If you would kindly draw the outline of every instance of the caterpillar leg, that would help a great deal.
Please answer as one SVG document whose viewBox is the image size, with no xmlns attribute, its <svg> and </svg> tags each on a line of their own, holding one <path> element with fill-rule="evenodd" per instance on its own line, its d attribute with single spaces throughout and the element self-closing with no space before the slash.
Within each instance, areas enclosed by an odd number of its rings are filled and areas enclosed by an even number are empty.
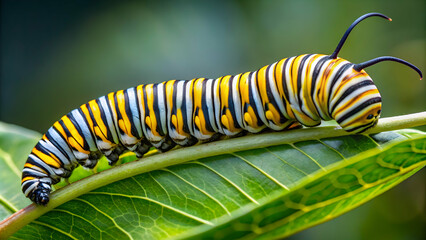
<svg viewBox="0 0 426 240">
<path fill-rule="evenodd" d="M 138 158 L 142 158 L 143 157 L 145 153 L 147 153 L 152 145 L 148 141 L 144 139 L 145 140 L 142 140 L 137 143 L 132 151 L 135 153 Z"/>
<path fill-rule="evenodd" d="M 107 153 L 105 153 L 105 155 L 108 160 L 108 164 L 111 166 L 115 164 L 119 159 L 119 156 L 127 150 L 124 146 L 120 145 L 117 145 L 116 147 L 111 150 Z"/>
<path fill-rule="evenodd" d="M 63 172 L 62 174 L 58 174 L 58 176 L 60 176 L 62 178 L 68 179 L 70 176 L 73 170 L 71 169 L 65 169 L 64 167 Z"/>
<path fill-rule="evenodd" d="M 190 135 L 191 136 L 186 136 L 182 138 L 173 138 L 172 136 L 172 140 L 177 144 L 183 147 L 186 147 L 194 145 L 198 143 L 199 141 L 198 139 Z"/>
<path fill-rule="evenodd" d="M 202 143 L 207 143 L 215 141 L 222 139 L 223 139 L 228 136 L 225 135 L 220 133 L 214 133 L 210 138 L 202 140 L 199 141 Z"/>
<path fill-rule="evenodd" d="M 99 159 L 102 155 L 99 151 L 95 152 L 91 152 L 89 155 L 88 159 L 80 160 L 78 160 L 79 164 L 86 168 L 93 169 L 96 165 L 97 164 Z"/>
<path fill-rule="evenodd" d="M 162 152 L 165 152 L 170 150 L 176 146 L 176 143 L 169 137 L 165 137 L 165 138 L 157 148 Z"/>
<path fill-rule="evenodd" d="M 232 135 L 233 139 L 235 137 L 241 137 L 247 135 L 248 132 L 244 130 L 240 132 L 233 136 Z"/>
</svg>

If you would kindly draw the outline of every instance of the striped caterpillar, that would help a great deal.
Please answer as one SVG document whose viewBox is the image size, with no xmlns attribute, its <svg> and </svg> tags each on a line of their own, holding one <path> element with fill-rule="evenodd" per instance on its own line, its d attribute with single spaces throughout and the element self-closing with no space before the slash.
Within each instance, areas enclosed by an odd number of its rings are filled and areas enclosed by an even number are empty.
<svg viewBox="0 0 426 240">
<path fill-rule="evenodd" d="M 53 124 L 33 149 L 25 164 L 22 175 L 22 192 L 36 204 L 44 205 L 48 203 L 52 184 L 56 184 L 62 178 L 68 178 L 75 167 L 79 165 L 92 169 L 103 154 L 112 166 L 124 151 L 132 151 L 140 158 L 153 146 L 163 152 L 172 149 L 175 145 L 188 146 L 217 139 L 221 136 L 238 136 L 247 132 L 256 133 L 266 128 L 278 131 L 283 130 L 299 125 L 310 127 L 319 125 L 321 121 L 334 119 L 344 130 L 355 133 L 360 133 L 376 125 L 381 112 L 381 97 L 371 78 L 363 69 L 382 61 L 395 61 L 406 65 L 416 70 L 422 78 L 422 72 L 409 62 L 393 57 L 380 57 L 358 64 L 354 64 L 337 56 L 352 29 L 360 22 L 369 17 L 376 16 L 390 20 L 387 16 L 379 13 L 369 13 L 360 17 L 352 23 L 343 36 L 332 55 L 306 54 L 283 59 L 270 65 L 265 66 L 256 71 L 224 76 L 216 79 L 197 78 L 190 80 L 171 80 L 156 84 L 148 84 L 114 92 L 91 101 L 72 111 Z"/>
</svg>

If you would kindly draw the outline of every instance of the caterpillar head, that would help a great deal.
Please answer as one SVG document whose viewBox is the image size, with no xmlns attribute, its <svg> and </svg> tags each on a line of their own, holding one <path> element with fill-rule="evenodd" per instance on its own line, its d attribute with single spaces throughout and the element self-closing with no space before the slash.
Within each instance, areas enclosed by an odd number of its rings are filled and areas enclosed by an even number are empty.
<svg viewBox="0 0 426 240">
<path fill-rule="evenodd" d="M 359 72 L 353 69 L 353 65 L 349 68 L 342 77 L 342 81 L 334 88 L 333 95 L 329 103 L 329 108 L 330 114 L 344 130 L 356 133 L 362 132 L 376 125 L 380 116 L 382 106 L 380 93 L 367 73 L 364 70 Z"/>
<path fill-rule="evenodd" d="M 347 84 L 342 83 L 344 86 L 337 92 L 336 96 L 330 103 L 330 112 L 333 117 L 342 128 L 347 131 L 357 133 L 363 132 L 377 124 L 382 110 L 380 94 L 370 77 L 363 69 L 383 61 L 392 61 L 401 63 L 410 67 L 419 73 L 421 79 L 422 77 L 422 73 L 417 67 L 410 63 L 399 58 L 387 56 L 383 56 L 361 63 L 352 65 L 343 78 Z M 334 52 L 330 56 L 331 59 L 336 59 L 338 54 L 352 29 L 360 22 L 368 17 L 377 16 L 392 21 L 392 19 L 380 13 L 369 13 L 360 17 L 353 22 L 342 37 Z"/>
</svg>

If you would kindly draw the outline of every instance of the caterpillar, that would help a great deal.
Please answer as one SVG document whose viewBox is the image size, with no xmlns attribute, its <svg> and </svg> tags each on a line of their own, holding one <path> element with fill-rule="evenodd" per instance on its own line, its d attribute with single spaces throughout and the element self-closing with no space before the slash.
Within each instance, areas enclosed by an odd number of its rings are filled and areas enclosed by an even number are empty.
<svg viewBox="0 0 426 240">
<path fill-rule="evenodd" d="M 190 80 L 171 80 L 156 84 L 148 84 L 113 92 L 84 104 L 65 115 L 51 126 L 32 150 L 24 166 L 22 174 L 22 192 L 37 205 L 47 205 L 52 184 L 56 184 L 62 178 L 68 178 L 75 167 L 79 165 L 92 169 L 103 154 L 112 166 L 123 152 L 132 150 L 140 159 L 152 146 L 163 152 L 170 150 L 176 145 L 189 146 L 201 142 L 213 141 L 223 136 L 238 136 L 248 132 L 257 133 L 266 128 L 277 131 L 283 130 L 299 125 L 310 127 L 319 125 L 322 120 L 335 120 L 346 132 L 361 133 L 377 124 L 381 111 L 381 96 L 369 75 L 363 69 L 383 61 L 395 61 L 413 68 L 422 77 L 421 71 L 414 65 L 398 58 L 386 56 L 377 58 L 358 64 L 354 64 L 337 56 L 352 29 L 361 21 L 372 16 L 377 16 L 392 21 L 389 17 L 379 13 L 368 13 L 355 20 L 344 34 L 332 55 L 314 54 L 305 54 L 284 59 L 263 67 L 256 71 L 224 76 L 216 79 L 198 78 Z"/>
</svg>

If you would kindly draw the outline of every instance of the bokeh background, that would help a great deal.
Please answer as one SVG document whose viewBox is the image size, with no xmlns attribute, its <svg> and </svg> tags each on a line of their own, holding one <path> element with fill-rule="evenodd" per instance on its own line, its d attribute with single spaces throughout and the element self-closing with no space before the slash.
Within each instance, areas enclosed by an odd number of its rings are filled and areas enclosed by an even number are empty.
<svg viewBox="0 0 426 240">
<path fill-rule="evenodd" d="M 426 0 L 413 1 L 388 0 L 378 1 L 305 0 L 233 1 L 220 0 L 212 1 L 88 1 L 82 0 L 66 1 L 7 1 L 1 0 L 1 30 L 0 121 L 11 123 L 44 133 L 52 123 L 71 110 L 90 100 L 111 92 L 145 83 L 153 83 L 173 79 L 191 79 L 195 77 L 218 77 L 223 75 L 255 70 L 282 58 L 307 53 L 331 53 L 347 28 L 356 18 L 368 12 L 381 12 L 394 19 L 391 23 L 379 18 L 371 18 L 360 24 L 352 33 L 340 54 L 344 58 L 356 63 L 386 55 L 397 56 L 413 63 L 426 73 L 425 62 Z M 293 239 L 426 239 L 425 169 L 399 186 L 357 209 L 331 221 L 295 235 Z M 420 80 L 413 70 L 401 64 L 386 62 L 367 69 L 381 92 L 384 103 L 382 117 L 425 111 L 426 101 L 425 82 Z"/>
</svg>

